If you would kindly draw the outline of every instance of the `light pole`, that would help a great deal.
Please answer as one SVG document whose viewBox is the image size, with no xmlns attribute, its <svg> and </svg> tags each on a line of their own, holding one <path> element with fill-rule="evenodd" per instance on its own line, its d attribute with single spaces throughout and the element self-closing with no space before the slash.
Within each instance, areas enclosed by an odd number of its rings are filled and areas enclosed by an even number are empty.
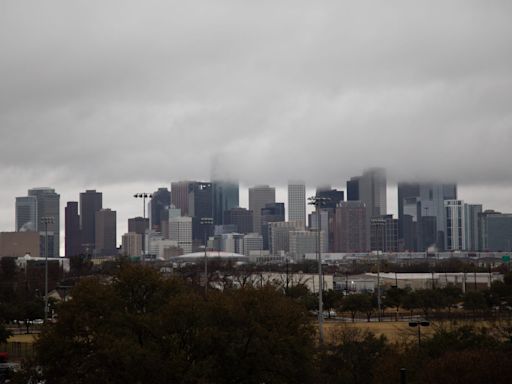
<svg viewBox="0 0 512 384">
<path fill-rule="evenodd" d="M 213 218 L 203 217 L 201 218 L 200 219 L 200 223 L 203 227 L 204 235 L 204 265 L 205 287 L 205 297 L 207 296 L 208 290 L 208 270 L 207 253 L 208 231 L 209 226 L 213 224 Z"/>
<path fill-rule="evenodd" d="M 141 193 L 137 193 L 132 196 L 135 198 L 142 198 L 143 202 L 143 216 L 144 222 L 145 224 L 146 214 L 146 203 L 145 203 L 147 198 L 152 198 L 152 194 L 150 193 L 143 192 Z M 145 259 L 145 252 L 146 248 L 145 239 L 145 234 L 144 232 L 143 238 L 142 245 L 143 243 L 142 259 L 142 263 L 144 263 Z M 148 228 L 149 230 L 149 226 L 148 224 Z"/>
<path fill-rule="evenodd" d="M 42 217 L 41 222 L 45 227 L 45 285 L 44 308 L 44 322 L 47 323 L 49 309 L 48 306 L 48 224 L 54 224 L 54 217 Z"/>
<path fill-rule="evenodd" d="M 316 196 L 311 196 L 313 197 L 308 198 L 308 205 L 314 205 L 316 209 L 317 229 L 317 250 L 318 266 L 319 288 L 319 307 L 318 311 L 319 331 L 320 344 L 323 344 L 324 340 L 323 323 L 323 278 L 322 273 L 321 250 L 321 228 L 320 207 L 325 206 L 330 199 Z"/>
<path fill-rule="evenodd" d="M 421 327 L 426 327 L 430 326 L 430 322 L 426 321 L 413 321 L 409 322 L 409 324 L 410 327 L 417 327 L 418 331 L 418 346 L 420 349 L 421 345 Z"/>
</svg>

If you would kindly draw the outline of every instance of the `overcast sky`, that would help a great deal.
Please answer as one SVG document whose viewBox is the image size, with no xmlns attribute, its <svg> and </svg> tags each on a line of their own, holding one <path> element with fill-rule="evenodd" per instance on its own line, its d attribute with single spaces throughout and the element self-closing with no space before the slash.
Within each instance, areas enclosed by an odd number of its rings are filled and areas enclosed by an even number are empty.
<svg viewBox="0 0 512 384">
<path fill-rule="evenodd" d="M 212 176 L 237 178 L 247 185 L 258 183 L 285 184 L 288 179 L 302 179 L 312 186 L 322 182 L 338 186 L 367 167 L 375 165 L 387 167 L 391 184 L 396 180 L 425 179 L 453 180 L 460 183 L 460 198 L 503 211 L 512 211 L 512 4 L 511 0 L 409 1 L 194 0 L 170 1 L 50 1 L 0 0 L 0 230 L 14 229 L 14 196 L 25 194 L 29 187 L 53 186 L 61 193 L 63 207 L 67 200 L 77 200 L 79 191 L 92 187 L 104 191 L 104 205 L 118 211 L 120 235 L 126 228 L 125 218 L 140 213 L 141 205 L 131 197 L 134 192 L 152 191 L 180 179 L 208 179 Z M 390 189 L 390 207 L 396 206 L 394 189 Z"/>
</svg>

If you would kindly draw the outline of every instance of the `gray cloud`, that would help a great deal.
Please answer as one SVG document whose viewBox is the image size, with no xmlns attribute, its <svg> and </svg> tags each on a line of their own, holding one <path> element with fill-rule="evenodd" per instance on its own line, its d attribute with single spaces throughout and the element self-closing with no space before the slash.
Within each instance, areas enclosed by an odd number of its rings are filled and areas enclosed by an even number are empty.
<svg viewBox="0 0 512 384">
<path fill-rule="evenodd" d="M 512 182 L 509 154 L 512 143 L 512 3 L 508 1 L 326 1 L 143 1 L 12 1 L 0 4 L 0 177 L 2 181 L 0 229 L 13 227 L 13 197 L 36 185 L 54 185 L 72 198 L 81 188 L 98 186 L 121 196 L 133 184 L 151 189 L 177 178 L 209 178 L 211 172 L 224 173 L 250 184 L 259 182 L 284 183 L 291 178 L 301 178 L 312 184 L 328 182 L 340 186 L 350 176 L 375 163 L 387 167 L 392 180 L 431 178 L 460 181 L 470 197 L 510 208 L 509 192 Z M 114 202 L 121 206 L 129 204 L 122 200 Z"/>
</svg>

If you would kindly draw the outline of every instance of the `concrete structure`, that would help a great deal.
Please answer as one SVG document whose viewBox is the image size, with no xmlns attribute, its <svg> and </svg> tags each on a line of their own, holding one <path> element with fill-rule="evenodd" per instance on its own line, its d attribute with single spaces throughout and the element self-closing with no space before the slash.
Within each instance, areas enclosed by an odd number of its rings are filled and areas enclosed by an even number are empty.
<svg viewBox="0 0 512 384">
<path fill-rule="evenodd" d="M 98 256 L 110 256 L 117 255 L 116 236 L 116 211 L 112 211 L 111 209 L 101 209 L 95 213 L 95 249 L 94 254 Z"/>
<path fill-rule="evenodd" d="M 80 220 L 78 206 L 78 202 L 69 201 L 65 208 L 65 257 L 78 256 L 81 252 L 82 254 L 81 239 Z"/>
<path fill-rule="evenodd" d="M 133 257 L 139 257 L 142 255 L 143 247 L 142 243 L 143 241 L 143 235 L 133 232 L 127 232 L 122 237 L 122 252 L 124 256 Z"/>
<path fill-rule="evenodd" d="M 261 233 L 263 237 L 263 243 L 264 249 L 268 249 L 270 247 L 269 236 L 269 224 L 273 222 L 285 222 L 285 208 L 284 203 L 269 203 L 264 206 L 261 210 Z"/>
<path fill-rule="evenodd" d="M 184 253 L 187 254 L 192 252 L 192 217 L 173 217 L 169 219 L 169 239 L 177 241 L 178 247 L 182 248 Z"/>
<path fill-rule="evenodd" d="M 289 254 L 294 260 L 298 261 L 302 261 L 306 254 L 311 253 L 317 252 L 318 242 L 318 232 L 314 231 L 289 231 Z M 327 249 L 325 241 L 325 231 L 320 231 L 320 249 L 322 253 L 326 253 Z"/>
<path fill-rule="evenodd" d="M 331 215 L 334 219 L 334 214 L 330 215 L 329 209 L 321 209 L 317 212 L 316 210 L 309 215 L 309 229 L 315 232 L 318 228 L 318 215 L 320 218 L 320 227 L 322 239 L 322 242 L 325 247 L 325 251 L 328 251 L 330 248 L 334 238 L 333 226 L 330 225 L 331 221 Z M 331 236 L 331 231 L 332 233 L 332 239 Z"/>
<path fill-rule="evenodd" d="M 306 187 L 304 183 L 292 182 L 288 184 L 288 221 L 302 221 L 304 227 L 306 224 Z"/>
<path fill-rule="evenodd" d="M 249 208 L 253 213 L 253 231 L 262 234 L 261 225 L 261 209 L 265 207 L 265 205 L 271 203 L 275 203 L 275 188 L 272 188 L 267 185 L 262 185 L 249 188 Z"/>
<path fill-rule="evenodd" d="M 51 217 L 54 222 L 47 225 L 48 243 L 48 257 L 59 257 L 60 253 L 60 195 L 56 193 L 54 189 L 44 187 L 42 188 L 33 188 L 28 191 L 28 196 L 36 197 L 37 203 L 37 222 L 36 226 L 37 230 L 40 234 L 40 254 L 44 256 L 45 250 L 45 225 L 41 221 L 42 218 L 47 217 Z"/>
<path fill-rule="evenodd" d="M 446 250 L 451 251 L 462 250 L 466 250 L 466 220 L 465 215 L 464 202 L 460 200 L 447 200 L 444 202 L 445 206 L 445 215 L 446 219 L 445 226 L 445 240 Z"/>
<path fill-rule="evenodd" d="M 135 217 L 133 218 L 129 218 L 128 221 L 128 232 L 131 233 L 136 233 L 142 236 L 144 235 L 149 228 L 149 219 L 147 218 L 139 217 Z"/>
<path fill-rule="evenodd" d="M 303 230 L 303 225 L 302 221 L 291 221 L 287 222 L 275 222 L 269 223 L 269 238 L 270 252 L 272 255 L 276 255 L 282 252 L 289 253 L 289 246 L 290 232 L 295 231 L 299 231 Z"/>
<path fill-rule="evenodd" d="M 334 249 L 338 252 L 365 252 L 369 250 L 369 237 L 367 234 L 367 220 L 366 215 L 368 211 L 364 203 L 359 201 L 349 201 L 341 203 L 336 209 L 334 224 Z"/>
<path fill-rule="evenodd" d="M 217 180 L 212 182 L 213 215 L 214 225 L 230 224 L 225 222 L 225 212 L 230 210 L 239 206 L 239 186 L 237 182 L 225 181 L 221 181 Z"/>
<path fill-rule="evenodd" d="M 86 254 L 93 254 L 96 244 L 96 212 L 102 209 L 102 193 L 95 190 L 87 190 L 84 192 L 80 193 L 80 225 L 82 241 L 82 247 Z"/>
<path fill-rule="evenodd" d="M 243 242 L 244 235 L 237 233 L 230 233 L 228 234 L 217 235 L 210 238 L 208 242 L 208 250 L 227 252 L 232 253 L 244 254 L 244 240 Z"/>
<path fill-rule="evenodd" d="M 16 197 L 15 205 L 16 217 L 15 219 L 16 231 L 37 231 L 38 221 L 37 202 L 37 198 L 34 196 L 24 196 L 22 197 Z"/>
<path fill-rule="evenodd" d="M 26 232 L 0 232 L 0 257 L 22 257 L 28 254 L 34 257 L 40 257 L 40 237 L 39 233 L 31 231 Z"/>
</svg>

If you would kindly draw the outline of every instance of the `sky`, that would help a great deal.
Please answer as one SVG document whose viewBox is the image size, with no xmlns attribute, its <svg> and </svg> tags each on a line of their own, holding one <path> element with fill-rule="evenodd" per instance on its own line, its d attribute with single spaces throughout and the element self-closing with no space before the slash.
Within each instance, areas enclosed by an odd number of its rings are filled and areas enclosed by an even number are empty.
<svg viewBox="0 0 512 384">
<path fill-rule="evenodd" d="M 403 180 L 433 180 L 458 182 L 460 198 L 498 210 L 512 212 L 512 170 L 510 159 L 512 143 L 512 4 L 509 0 L 377 1 L 231 0 L 139 1 L 0 0 L 0 231 L 14 229 L 14 199 L 32 187 L 53 186 L 61 195 L 62 214 L 66 201 L 78 199 L 79 192 L 89 188 L 104 192 L 104 206 L 118 211 L 118 235 L 126 231 L 126 219 L 142 212 L 142 204 L 131 196 L 137 192 L 150 192 L 177 179 L 237 178 L 245 186 L 264 183 L 278 186 L 281 197 L 288 179 L 302 179 L 311 187 L 322 183 L 342 187 L 347 179 L 374 165 L 388 169 L 390 210 L 396 207 L 396 182 Z M 248 201 L 243 188 L 241 202 Z"/>
</svg>

